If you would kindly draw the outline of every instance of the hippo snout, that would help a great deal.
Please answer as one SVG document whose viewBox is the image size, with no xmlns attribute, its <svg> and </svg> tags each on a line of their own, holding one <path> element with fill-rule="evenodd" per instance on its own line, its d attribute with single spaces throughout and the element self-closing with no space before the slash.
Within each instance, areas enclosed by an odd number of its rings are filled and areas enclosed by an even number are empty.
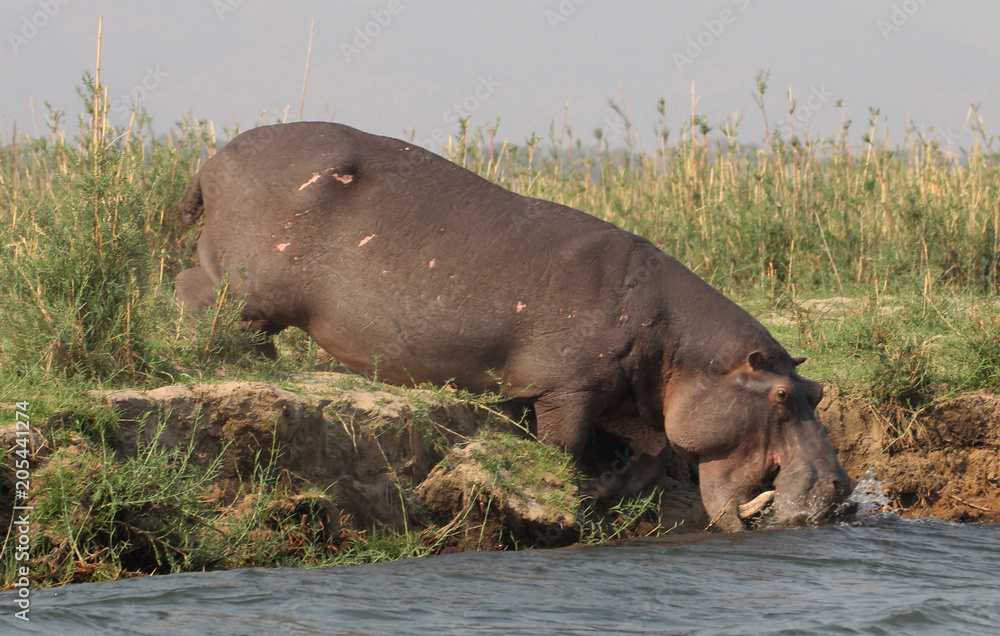
<svg viewBox="0 0 1000 636">
<path fill-rule="evenodd" d="M 814 487 L 814 492 L 809 494 L 813 503 L 811 507 L 817 516 L 816 522 L 834 521 L 844 513 L 844 505 L 857 483 L 845 473 L 843 474 L 818 480 Z"/>
<path fill-rule="evenodd" d="M 833 521 L 850 513 L 850 506 L 846 503 L 857 484 L 838 464 L 833 474 L 819 475 L 804 480 L 801 474 L 779 474 L 775 481 L 775 491 L 772 505 L 765 511 L 761 521 L 769 526 L 806 526 Z"/>
</svg>

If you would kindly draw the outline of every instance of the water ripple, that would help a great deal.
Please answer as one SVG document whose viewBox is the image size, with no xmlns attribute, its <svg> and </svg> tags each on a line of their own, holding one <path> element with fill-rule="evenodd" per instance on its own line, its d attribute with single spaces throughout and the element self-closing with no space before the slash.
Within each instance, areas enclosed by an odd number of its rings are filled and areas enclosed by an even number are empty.
<svg viewBox="0 0 1000 636">
<path fill-rule="evenodd" d="M 71 586 L 32 592 L 31 624 L 13 618 L 13 610 L 0 617 L 0 632 L 15 628 L 21 633 L 252 634 L 283 632 L 302 634 L 745 634 L 889 634 L 951 631 L 966 634 L 995 634 L 1000 623 L 1000 526 L 908 521 L 885 515 L 865 518 L 856 524 L 791 531 L 769 531 L 736 535 L 689 535 L 592 547 L 512 553 L 468 553 L 386 564 L 327 570 L 260 569 L 185 574 Z M 13 594 L 0 594 L 0 606 L 13 607 Z"/>
</svg>

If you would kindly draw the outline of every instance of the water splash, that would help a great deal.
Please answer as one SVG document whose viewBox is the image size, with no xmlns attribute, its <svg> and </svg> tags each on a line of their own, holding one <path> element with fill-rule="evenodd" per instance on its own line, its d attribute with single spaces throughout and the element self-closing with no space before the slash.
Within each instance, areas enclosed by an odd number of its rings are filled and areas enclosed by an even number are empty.
<svg viewBox="0 0 1000 636">
<path fill-rule="evenodd" d="M 884 484 L 878 479 L 874 470 L 869 469 L 862 477 L 844 505 L 853 507 L 858 516 L 879 514 L 887 512 L 893 509 L 890 499 L 885 493 Z"/>
</svg>

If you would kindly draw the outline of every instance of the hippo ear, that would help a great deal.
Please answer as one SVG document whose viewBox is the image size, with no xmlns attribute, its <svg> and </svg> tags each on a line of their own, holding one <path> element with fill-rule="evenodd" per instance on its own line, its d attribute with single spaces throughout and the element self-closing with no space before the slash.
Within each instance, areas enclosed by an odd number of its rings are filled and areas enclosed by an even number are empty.
<svg viewBox="0 0 1000 636">
<path fill-rule="evenodd" d="M 747 363 L 752 369 L 756 371 L 760 371 L 764 366 L 765 358 L 762 352 L 758 351 L 753 351 L 755 352 L 750 353 L 747 359 Z"/>
<path fill-rule="evenodd" d="M 796 367 L 802 364 L 808 360 L 808 358 L 806 357 L 795 357 L 791 359 L 793 363 Z"/>
</svg>

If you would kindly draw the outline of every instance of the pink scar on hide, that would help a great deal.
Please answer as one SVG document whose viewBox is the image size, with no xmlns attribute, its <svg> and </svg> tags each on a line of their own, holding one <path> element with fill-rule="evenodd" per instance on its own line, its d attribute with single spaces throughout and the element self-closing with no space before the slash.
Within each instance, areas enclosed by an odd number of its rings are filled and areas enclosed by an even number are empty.
<svg viewBox="0 0 1000 636">
<path fill-rule="evenodd" d="M 435 265 L 436 259 L 432 259 L 428 264 L 429 268 L 433 268 Z"/>
<path fill-rule="evenodd" d="M 319 180 L 323 174 L 330 172 L 332 177 L 343 184 L 350 184 L 353 180 L 353 175 L 348 174 L 343 175 L 333 172 L 334 168 L 329 168 L 320 173 L 313 173 L 311 177 L 297 189 L 300 191 L 313 184 Z"/>
<path fill-rule="evenodd" d="M 374 234 L 367 236 L 360 241 L 358 245 L 358 247 L 360 247 L 364 245 L 373 239 L 376 235 L 377 234 Z"/>
<path fill-rule="evenodd" d="M 526 304 L 522 302 L 519 301 L 516 306 L 516 313 L 520 313 L 526 306 Z"/>
<path fill-rule="evenodd" d="M 276 246 L 278 251 L 284 251 L 290 243 L 281 243 Z"/>
<path fill-rule="evenodd" d="M 313 173 L 310 179 L 301 185 L 298 189 L 300 191 L 319 180 L 321 175 L 318 173 Z"/>
</svg>

